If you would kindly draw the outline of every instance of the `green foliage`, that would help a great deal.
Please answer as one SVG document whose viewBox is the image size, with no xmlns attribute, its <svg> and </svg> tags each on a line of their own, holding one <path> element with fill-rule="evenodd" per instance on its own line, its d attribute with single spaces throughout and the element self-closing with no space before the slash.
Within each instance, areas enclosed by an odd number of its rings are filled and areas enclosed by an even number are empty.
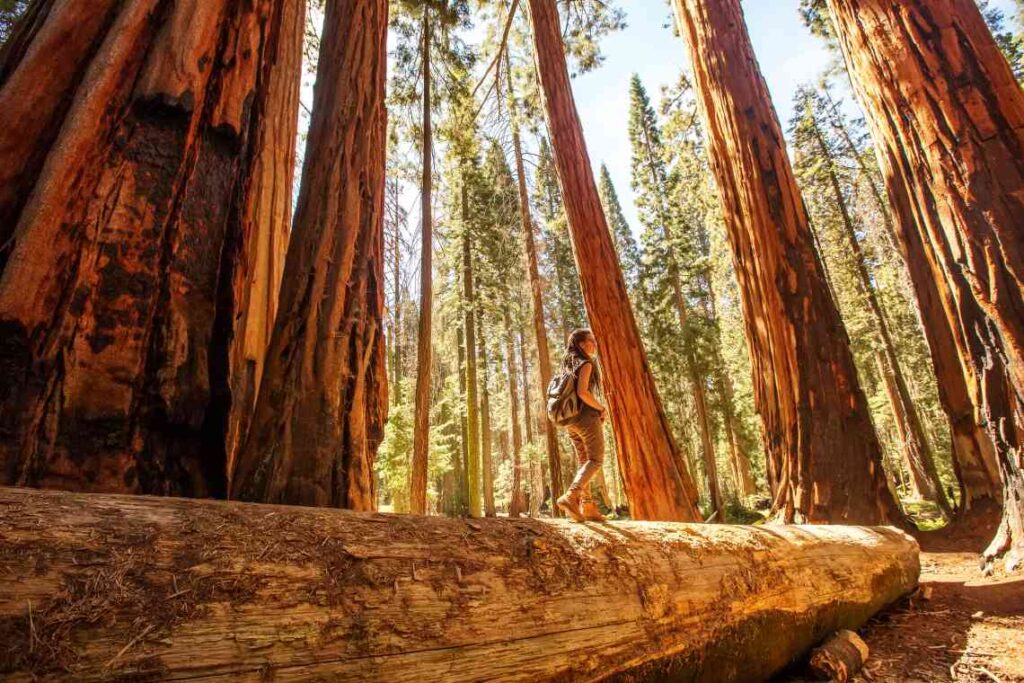
<svg viewBox="0 0 1024 683">
<path fill-rule="evenodd" d="M 29 0 L 0 0 L 0 47 L 4 44 L 10 36 L 15 24 L 21 16 L 27 9 L 29 4 Z"/>
</svg>

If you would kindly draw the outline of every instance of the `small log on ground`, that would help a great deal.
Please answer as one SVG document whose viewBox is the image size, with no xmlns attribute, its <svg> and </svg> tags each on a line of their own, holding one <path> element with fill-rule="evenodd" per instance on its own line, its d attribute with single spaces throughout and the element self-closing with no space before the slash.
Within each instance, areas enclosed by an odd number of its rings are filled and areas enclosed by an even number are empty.
<svg viewBox="0 0 1024 683">
<path fill-rule="evenodd" d="M 863 667 L 867 662 L 870 652 L 866 643 L 855 633 L 849 630 L 841 630 L 827 640 L 813 651 L 809 661 L 811 672 L 821 679 L 844 683 L 852 679 Z"/>
<path fill-rule="evenodd" d="M 78 494 L 0 488 L 0 678 L 17 681 L 41 677 L 76 681 L 206 679 L 210 680 L 511 681 L 590 681 L 608 677 L 672 676 L 675 680 L 758 681 L 791 662 L 835 630 L 855 627 L 916 586 L 920 570 L 916 541 L 893 528 L 708 526 L 673 523 L 574 524 L 566 521 L 446 519 L 196 500 Z"/>
</svg>

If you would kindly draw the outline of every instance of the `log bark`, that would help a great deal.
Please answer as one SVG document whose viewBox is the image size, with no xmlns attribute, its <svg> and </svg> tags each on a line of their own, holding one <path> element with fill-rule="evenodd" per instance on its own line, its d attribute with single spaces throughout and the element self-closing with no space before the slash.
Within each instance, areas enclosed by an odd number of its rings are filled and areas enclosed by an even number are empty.
<svg viewBox="0 0 1024 683">
<path fill-rule="evenodd" d="M 415 514 L 426 514 L 429 443 L 430 419 L 430 396 L 432 373 L 433 264 L 433 217 L 432 213 L 433 163 L 431 40 L 430 4 L 424 2 L 422 26 L 422 55 L 423 69 L 422 120 L 421 239 L 420 288 L 420 304 L 417 343 L 417 368 L 414 403 L 413 452 L 411 466 L 410 510 Z"/>
<path fill-rule="evenodd" d="M 249 3 L 139 0 L 86 2 L 35 3 L 17 50 L 5 52 L 0 102 L 0 217 L 2 252 L 9 255 L 0 282 L 0 477 L 4 482 L 82 490 L 209 496 L 225 496 L 233 383 L 237 319 L 247 317 L 241 261 L 253 248 L 252 212 L 265 201 L 266 175 L 281 171 L 267 152 L 270 137 L 289 123 L 267 119 L 285 108 L 295 28 L 293 0 L 264 0 Z"/>
<path fill-rule="evenodd" d="M 375 510 L 373 465 L 387 413 L 387 386 L 383 325 L 383 225 L 386 131 L 385 109 L 387 5 L 384 1 L 331 0 L 326 6 L 325 27 L 309 136 L 309 149 L 276 320 L 256 408 L 232 484 L 232 496 L 243 500 Z"/>
<path fill-rule="evenodd" d="M 1004 515 L 1000 530 L 984 556 L 990 561 L 1003 554 L 1010 569 L 1024 563 L 1024 466 L 1021 443 L 1024 432 L 1024 231 L 1020 218 L 1024 205 L 1024 96 L 975 3 L 968 0 L 895 0 L 828 0 L 837 35 L 858 96 L 866 110 L 896 212 L 904 250 L 926 264 L 966 375 L 974 380 L 975 405 L 980 405 L 997 452 L 1003 485 Z"/>
<path fill-rule="evenodd" d="M 563 47 L 557 7 L 555 0 L 531 0 L 535 52 L 559 179 L 589 320 L 598 341 L 616 447 L 632 515 L 637 519 L 692 521 L 699 519 L 696 489 L 688 472 L 679 465 L 678 449 L 651 373 L 597 189 L 573 97 Z"/>
<path fill-rule="evenodd" d="M 739 283 L 752 365 L 755 404 L 762 418 L 766 448 L 775 487 L 774 513 L 788 522 L 903 523 L 903 515 L 889 489 L 882 464 L 882 450 L 870 418 L 867 401 L 858 381 L 846 330 L 830 292 L 786 150 L 784 138 L 750 42 L 739 0 L 674 0 L 681 33 L 687 39 L 699 101 Z"/>
<path fill-rule="evenodd" d="M 856 628 L 879 609 L 915 588 L 920 571 L 917 544 L 892 528 L 819 527 L 735 527 L 654 523 L 574 524 L 558 520 L 458 520 L 265 505 L 0 489 L 0 672 L 8 681 L 179 678 L 294 681 L 306 680 L 593 681 L 620 674 L 631 679 L 761 681 L 839 628 Z"/>
</svg>

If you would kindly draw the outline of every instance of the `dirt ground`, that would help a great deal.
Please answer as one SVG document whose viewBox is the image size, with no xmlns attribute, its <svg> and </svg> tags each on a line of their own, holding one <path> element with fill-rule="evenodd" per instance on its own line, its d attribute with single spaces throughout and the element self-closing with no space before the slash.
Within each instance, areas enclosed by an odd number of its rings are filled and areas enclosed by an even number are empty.
<svg viewBox="0 0 1024 683">
<path fill-rule="evenodd" d="M 922 570 L 921 587 L 918 593 L 875 617 L 859 632 L 871 650 L 867 666 L 854 680 L 860 683 L 894 682 L 917 683 L 941 681 L 999 683 L 1024 682 L 1024 577 L 1020 573 L 1010 576 L 998 572 L 984 577 L 979 567 L 979 554 L 991 537 L 997 517 L 990 514 L 943 529 L 920 534 Z M 788 677 L 787 681 L 808 680 Z"/>
</svg>

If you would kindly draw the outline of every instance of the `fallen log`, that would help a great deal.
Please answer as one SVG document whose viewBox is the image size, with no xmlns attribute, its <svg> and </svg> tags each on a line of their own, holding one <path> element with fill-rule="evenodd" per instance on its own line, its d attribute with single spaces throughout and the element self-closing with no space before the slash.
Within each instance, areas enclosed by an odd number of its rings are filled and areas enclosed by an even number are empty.
<svg viewBox="0 0 1024 683">
<path fill-rule="evenodd" d="M 0 488 L 0 676 L 8 680 L 246 680 L 473 681 L 590 681 L 610 677 L 672 676 L 674 680 L 754 681 L 766 678 L 839 628 L 854 628 L 917 585 L 919 571 L 918 545 L 908 536 L 892 528 L 771 526 L 751 527 L 646 522 L 601 524 L 501 519 L 461 520 L 198 500 L 80 494 Z"/>
<path fill-rule="evenodd" d="M 865 665 L 870 655 L 870 651 L 867 645 L 855 632 L 848 630 L 841 630 L 812 651 L 809 663 L 809 667 L 816 680 L 827 680 L 836 683 L 845 683 L 853 678 Z"/>
</svg>

